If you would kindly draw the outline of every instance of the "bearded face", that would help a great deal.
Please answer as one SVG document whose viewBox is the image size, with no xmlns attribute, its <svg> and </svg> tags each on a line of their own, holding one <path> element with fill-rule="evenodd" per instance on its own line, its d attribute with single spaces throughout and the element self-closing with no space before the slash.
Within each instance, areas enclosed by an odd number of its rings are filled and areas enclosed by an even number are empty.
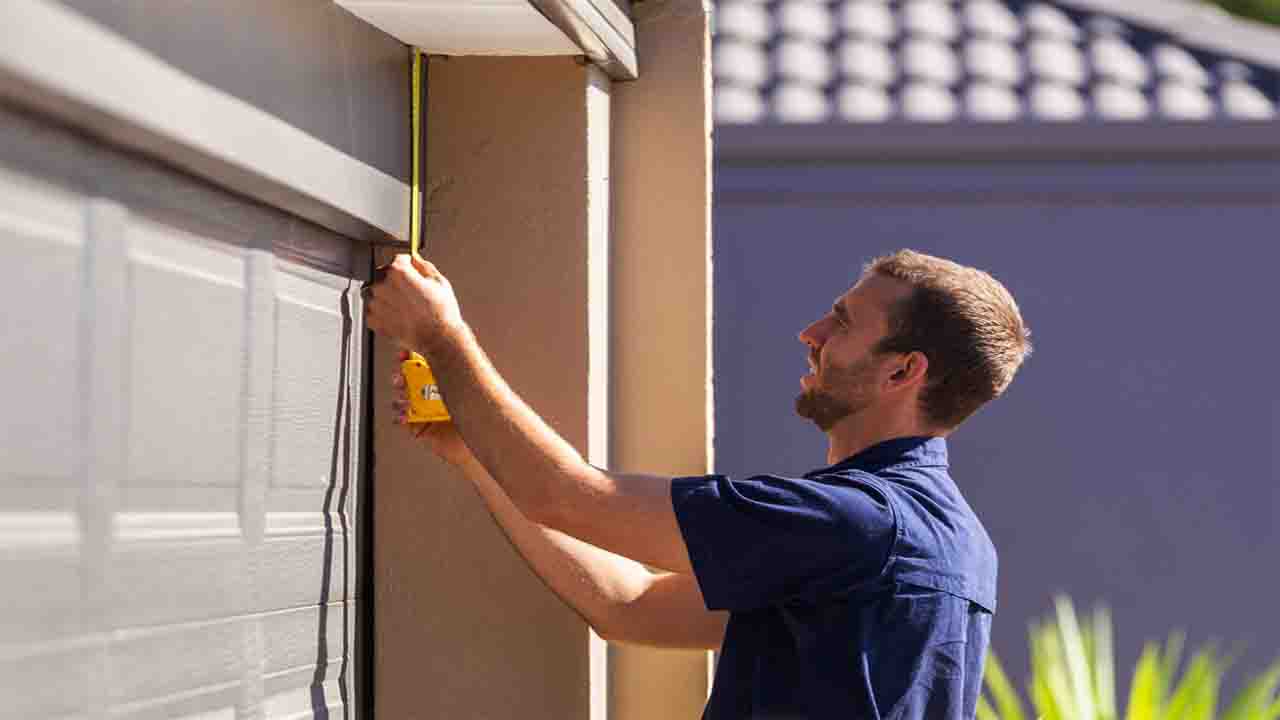
<svg viewBox="0 0 1280 720">
<path fill-rule="evenodd" d="M 797 415 L 812 421 L 822 432 L 827 432 L 843 419 L 867 409 L 874 400 L 874 381 L 875 359 L 870 355 L 860 359 L 849 366 L 823 365 L 819 353 L 811 351 L 810 358 L 814 368 L 813 381 L 796 397 L 795 408 Z"/>
</svg>

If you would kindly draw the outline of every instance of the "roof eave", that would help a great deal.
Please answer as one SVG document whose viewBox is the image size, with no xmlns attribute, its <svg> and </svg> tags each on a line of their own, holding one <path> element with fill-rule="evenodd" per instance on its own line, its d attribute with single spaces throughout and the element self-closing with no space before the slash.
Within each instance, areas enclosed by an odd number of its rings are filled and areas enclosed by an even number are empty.
<svg viewBox="0 0 1280 720">
<path fill-rule="evenodd" d="M 631 80 L 638 78 L 638 65 L 635 47 L 635 32 L 633 22 L 617 6 L 607 0 L 528 0 L 532 5 L 580 47 L 588 58 L 599 66 L 615 80 Z"/>
<path fill-rule="evenodd" d="M 1216 121 L 1073 122 L 1069 123 L 986 123 L 978 122 L 853 124 L 849 123 L 716 125 L 713 145 L 717 164 L 782 163 L 953 161 L 985 161 L 1061 159 L 1091 161 L 1142 158 L 1175 159 L 1280 158 L 1280 134 L 1274 121 Z"/>
<path fill-rule="evenodd" d="M 334 0 L 342 7 L 404 43 L 430 54 L 449 55 L 528 56 L 585 56 L 615 79 L 633 79 L 637 77 L 634 24 L 628 14 L 629 3 L 618 4 L 612 0 L 491 0 L 482 4 L 466 0 Z"/>
<path fill-rule="evenodd" d="M 1188 45 L 1280 70 L 1280 31 L 1260 23 L 1236 18 L 1217 7 L 1192 0 L 1083 0 L 1054 0 L 1059 4 L 1082 11 L 1104 14 L 1122 19 L 1152 30 L 1161 31 Z"/>
</svg>

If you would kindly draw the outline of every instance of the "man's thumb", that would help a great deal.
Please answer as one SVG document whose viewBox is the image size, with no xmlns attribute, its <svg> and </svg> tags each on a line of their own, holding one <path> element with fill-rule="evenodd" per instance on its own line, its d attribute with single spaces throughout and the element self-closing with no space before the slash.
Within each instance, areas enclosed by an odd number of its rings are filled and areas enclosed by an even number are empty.
<svg viewBox="0 0 1280 720">
<path fill-rule="evenodd" d="M 411 255 L 411 262 L 421 275 L 428 277 L 436 277 L 440 275 L 438 269 L 431 263 L 422 258 L 417 254 Z"/>
</svg>

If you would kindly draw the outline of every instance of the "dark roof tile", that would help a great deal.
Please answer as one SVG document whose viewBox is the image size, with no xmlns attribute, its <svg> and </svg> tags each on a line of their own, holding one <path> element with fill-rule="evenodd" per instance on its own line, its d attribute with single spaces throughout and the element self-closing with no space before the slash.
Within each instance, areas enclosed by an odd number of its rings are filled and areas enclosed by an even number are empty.
<svg viewBox="0 0 1280 720">
<path fill-rule="evenodd" d="M 1280 63 L 1257 51 L 1271 33 L 1280 47 L 1280 31 L 1214 16 L 1201 42 L 1191 36 L 1198 23 L 1176 24 L 1189 10 L 1177 0 L 1142 0 L 1142 9 L 1118 0 L 1112 12 L 1103 0 L 723 0 L 717 3 L 714 67 L 716 122 L 731 124 L 771 122 L 942 122 L 958 120 L 1035 122 L 1247 119 L 1275 119 L 1280 91 Z M 1242 38 L 1241 58 L 1229 53 L 1231 38 Z"/>
</svg>

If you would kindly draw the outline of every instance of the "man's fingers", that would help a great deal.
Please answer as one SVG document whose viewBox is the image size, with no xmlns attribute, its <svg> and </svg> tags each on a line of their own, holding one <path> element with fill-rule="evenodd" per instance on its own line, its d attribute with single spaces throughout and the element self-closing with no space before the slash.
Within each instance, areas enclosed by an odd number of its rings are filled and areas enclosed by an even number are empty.
<svg viewBox="0 0 1280 720">
<path fill-rule="evenodd" d="M 399 389 L 405 387 L 405 381 L 403 376 L 398 370 L 391 375 L 390 380 L 392 386 Z"/>
<path fill-rule="evenodd" d="M 424 276 L 432 278 L 440 278 L 442 275 L 434 264 L 419 257 L 412 257 L 411 261 L 414 267 Z"/>
</svg>

